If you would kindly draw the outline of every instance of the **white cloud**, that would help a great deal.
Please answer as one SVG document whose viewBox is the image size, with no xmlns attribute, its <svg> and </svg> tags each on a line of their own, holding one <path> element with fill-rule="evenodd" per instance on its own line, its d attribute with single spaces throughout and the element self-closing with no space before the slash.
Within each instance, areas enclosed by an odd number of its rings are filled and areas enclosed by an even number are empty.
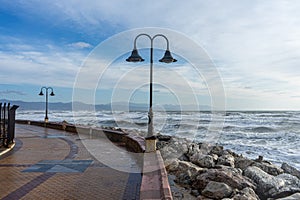
<svg viewBox="0 0 300 200">
<path fill-rule="evenodd" d="M 22 50 L 10 52 L 0 52 L 0 78 L 2 83 L 11 84 L 28 84 L 45 85 L 50 84 L 54 86 L 67 87 L 71 87 L 74 83 L 75 77 L 78 70 L 83 59 L 84 59 L 84 55 L 75 52 L 69 53 L 62 52 L 57 49 L 53 51 L 42 52 L 35 49 L 36 50 L 28 51 L 24 51 Z M 34 47 L 30 48 L 34 49 Z"/>
<path fill-rule="evenodd" d="M 74 42 L 76 43 L 72 43 L 68 45 L 68 46 L 80 49 L 90 48 L 93 46 L 91 44 L 84 42 Z"/>
<path fill-rule="evenodd" d="M 2 96 L 9 95 L 14 94 L 12 95 L 17 95 L 22 96 L 27 95 L 27 94 L 21 91 L 15 90 L 2 90 L 4 91 L 0 91 L 0 95 Z"/>
</svg>

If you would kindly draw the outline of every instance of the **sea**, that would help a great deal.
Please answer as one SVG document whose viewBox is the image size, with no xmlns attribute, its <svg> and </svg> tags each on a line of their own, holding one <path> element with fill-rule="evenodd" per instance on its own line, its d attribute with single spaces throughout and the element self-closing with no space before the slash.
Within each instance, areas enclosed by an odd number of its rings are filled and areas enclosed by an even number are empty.
<svg viewBox="0 0 300 200">
<path fill-rule="evenodd" d="M 222 145 L 226 148 L 252 159 L 257 158 L 260 154 L 264 159 L 280 166 L 284 161 L 300 170 L 300 111 L 231 111 L 221 112 L 199 111 L 154 111 L 154 116 L 153 120 L 155 132 L 162 134 L 180 137 L 189 139 L 195 142 L 207 142 Z M 71 123 L 93 127 L 117 127 L 145 136 L 147 132 L 148 120 L 148 112 L 140 111 L 58 111 L 53 110 L 48 112 L 49 121 L 59 122 L 66 121 Z M 45 111 L 29 110 L 18 110 L 16 119 L 21 119 L 42 121 L 45 115 Z"/>
</svg>

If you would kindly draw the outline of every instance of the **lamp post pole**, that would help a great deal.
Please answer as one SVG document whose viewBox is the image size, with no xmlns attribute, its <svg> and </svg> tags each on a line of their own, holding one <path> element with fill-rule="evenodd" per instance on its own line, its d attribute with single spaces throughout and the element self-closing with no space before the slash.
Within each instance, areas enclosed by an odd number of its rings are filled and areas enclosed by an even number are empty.
<svg viewBox="0 0 300 200">
<path fill-rule="evenodd" d="M 154 148 L 147 148 L 147 140 L 156 140 L 156 136 L 154 136 L 153 131 L 154 130 L 153 125 L 153 113 L 152 106 L 153 86 L 153 42 L 156 37 L 162 37 L 166 40 L 167 44 L 167 48 L 166 50 L 163 58 L 159 60 L 160 62 L 169 63 L 176 62 L 177 60 L 172 57 L 170 52 L 169 49 L 169 41 L 167 37 L 165 35 L 161 34 L 157 34 L 152 37 L 148 34 L 142 33 L 138 35 L 137 35 L 134 40 L 134 48 L 132 52 L 131 56 L 126 59 L 127 62 L 143 62 L 144 60 L 138 53 L 136 46 L 137 39 L 141 36 L 145 36 L 149 38 L 151 43 L 150 52 L 150 87 L 149 85 L 150 93 L 149 103 L 148 122 L 148 131 L 146 139 L 146 152 L 156 151 L 156 146 L 154 142 Z"/>
<path fill-rule="evenodd" d="M 45 108 L 46 106 L 45 111 L 45 118 L 44 120 L 47 124 L 48 120 L 48 90 L 50 89 L 51 91 L 50 96 L 54 96 L 55 95 L 53 91 L 53 88 L 51 87 L 42 87 L 40 92 L 39 95 L 42 96 L 44 95 L 43 92 L 44 89 L 46 91 L 46 95 L 44 96 L 46 96 L 46 100 L 45 103 L 46 105 Z"/>
</svg>

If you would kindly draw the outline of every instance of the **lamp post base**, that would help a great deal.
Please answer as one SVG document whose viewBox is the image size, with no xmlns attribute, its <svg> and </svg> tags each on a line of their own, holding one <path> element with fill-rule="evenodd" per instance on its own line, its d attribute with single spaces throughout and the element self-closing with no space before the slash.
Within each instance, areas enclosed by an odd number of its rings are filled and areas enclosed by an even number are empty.
<svg viewBox="0 0 300 200">
<path fill-rule="evenodd" d="M 145 146 L 145 151 L 146 153 L 155 152 L 156 150 L 156 136 L 153 136 L 145 138 L 146 143 Z"/>
</svg>

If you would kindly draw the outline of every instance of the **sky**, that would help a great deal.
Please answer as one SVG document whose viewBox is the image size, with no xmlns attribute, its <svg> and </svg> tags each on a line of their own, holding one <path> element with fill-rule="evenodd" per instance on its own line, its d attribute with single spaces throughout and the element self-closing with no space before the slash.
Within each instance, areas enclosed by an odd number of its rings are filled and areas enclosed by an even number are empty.
<svg viewBox="0 0 300 200">
<path fill-rule="evenodd" d="M 76 84 L 77 78 L 92 52 L 104 42 L 126 31 L 139 28 L 154 27 L 176 31 L 192 40 L 206 52 L 214 65 L 222 82 L 222 89 L 225 95 L 224 99 L 227 110 L 300 110 L 300 2 L 296 0 L 217 0 L 213 1 L 203 0 L 180 1 L 176 0 L 146 1 L 131 0 L 125 1 L 117 0 L 103 1 L 87 0 L 83 1 L 75 0 L 71 1 L 63 0 L 14 0 L 0 0 L 0 99 L 31 101 L 44 101 L 43 97 L 37 96 L 42 86 L 52 86 L 56 95 L 49 98 L 51 102 L 71 102 L 74 95 L 73 89 Z M 130 53 L 133 46 L 129 46 L 127 54 L 121 55 L 117 60 L 113 62 L 103 78 L 98 84 L 97 88 L 89 88 L 94 90 L 96 103 L 109 103 L 113 99 L 117 101 L 129 100 L 139 103 L 148 103 L 147 86 L 138 80 L 147 78 L 149 58 L 135 70 L 129 63 L 121 63 Z M 172 75 L 162 84 L 155 84 L 154 94 L 155 104 L 177 104 L 177 96 L 185 96 L 181 99 L 180 104 L 192 104 L 197 101 L 201 104 L 210 105 L 212 101 L 212 88 L 207 86 L 207 80 L 199 75 L 192 73 L 193 67 L 184 58 L 184 54 L 173 53 L 180 62 L 174 64 Z M 156 81 L 164 79 L 159 74 L 167 74 L 170 69 L 163 66 L 155 67 Z M 109 70 L 120 77 L 111 85 L 100 82 L 110 77 Z M 155 58 L 162 54 L 162 50 L 155 50 Z M 137 82 L 141 84 L 132 93 L 132 88 Z M 85 96 L 88 88 L 82 88 L 81 95 Z M 188 85 L 180 85 L 182 76 Z M 147 55 L 147 49 L 139 51 L 143 55 Z M 123 80 L 122 72 L 127 75 Z M 128 80 L 134 80 L 130 85 Z M 172 89 L 172 85 L 178 89 Z"/>
</svg>

